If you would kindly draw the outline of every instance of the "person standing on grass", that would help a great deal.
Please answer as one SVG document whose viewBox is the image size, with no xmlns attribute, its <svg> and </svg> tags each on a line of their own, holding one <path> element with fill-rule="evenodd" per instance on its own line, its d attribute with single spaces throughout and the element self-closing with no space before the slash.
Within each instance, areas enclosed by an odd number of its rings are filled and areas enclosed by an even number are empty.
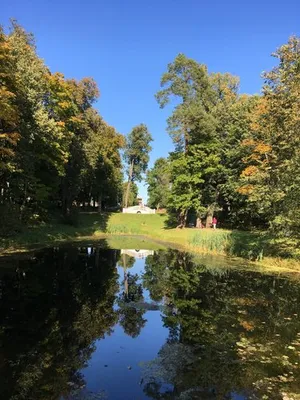
<svg viewBox="0 0 300 400">
<path fill-rule="evenodd" d="M 216 229 L 217 222 L 217 218 L 215 217 L 214 216 L 212 221 L 213 227 L 213 229 Z"/>
</svg>

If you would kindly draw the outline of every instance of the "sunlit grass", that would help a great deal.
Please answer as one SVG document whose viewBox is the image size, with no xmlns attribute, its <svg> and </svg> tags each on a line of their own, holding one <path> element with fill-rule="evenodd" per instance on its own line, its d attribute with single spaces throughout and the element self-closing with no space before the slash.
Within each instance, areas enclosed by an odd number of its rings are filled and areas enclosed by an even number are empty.
<svg viewBox="0 0 300 400">
<path fill-rule="evenodd" d="M 213 230 L 203 229 L 192 233 L 188 239 L 189 245 L 205 250 L 211 251 L 215 251 L 219 253 L 226 253 L 231 246 L 231 232 L 226 230 Z"/>
<path fill-rule="evenodd" d="M 233 230 L 214 229 L 200 229 L 190 228 L 184 229 L 168 228 L 166 215 L 157 214 L 153 215 L 113 213 L 111 214 L 81 213 L 77 226 L 65 225 L 55 221 L 33 227 L 29 227 L 14 237 L 3 239 L 0 243 L 2 253 L 22 249 L 70 241 L 89 240 L 95 241 L 102 238 L 116 238 L 120 236 L 125 240 L 126 235 L 137 236 L 150 239 L 143 243 L 145 248 L 149 248 L 152 239 L 160 244 L 167 243 L 180 248 L 204 254 L 228 255 L 232 257 L 240 257 L 249 261 L 264 261 L 264 264 L 271 266 L 272 262 L 276 268 L 285 268 L 300 269 L 295 244 L 291 245 L 281 240 L 275 239 L 263 232 L 249 232 Z M 119 242 L 120 248 L 130 245 Z M 131 245 L 134 246 L 134 240 Z"/>
</svg>

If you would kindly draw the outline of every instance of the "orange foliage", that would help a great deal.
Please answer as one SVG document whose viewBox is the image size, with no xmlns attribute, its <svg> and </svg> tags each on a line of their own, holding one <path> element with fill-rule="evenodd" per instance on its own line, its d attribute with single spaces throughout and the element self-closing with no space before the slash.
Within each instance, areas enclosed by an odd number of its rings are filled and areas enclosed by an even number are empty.
<svg viewBox="0 0 300 400">
<path fill-rule="evenodd" d="M 240 321 L 240 325 L 247 331 L 252 331 L 254 328 L 254 324 L 250 322 L 243 320 L 244 321 Z"/>
<path fill-rule="evenodd" d="M 244 139 L 241 143 L 242 146 L 255 146 L 256 142 L 252 139 Z"/>
<path fill-rule="evenodd" d="M 254 110 L 253 111 L 252 118 L 252 122 L 250 123 L 250 127 L 252 130 L 257 132 L 257 131 L 261 130 L 261 123 L 260 119 L 265 115 L 267 114 L 268 110 L 268 104 L 266 99 L 262 97 L 258 102 Z"/>
<path fill-rule="evenodd" d="M 65 122 L 61 121 L 59 121 L 55 123 L 57 124 L 57 125 L 61 127 L 65 127 Z"/>
<path fill-rule="evenodd" d="M 239 193 L 243 195 L 248 195 L 252 193 L 254 189 L 254 186 L 249 184 L 248 185 L 244 185 L 238 188 L 237 191 Z"/>
<path fill-rule="evenodd" d="M 259 142 L 256 146 L 254 150 L 255 151 L 261 154 L 270 153 L 272 149 L 273 148 L 269 145 L 262 142 Z"/>
<path fill-rule="evenodd" d="M 258 172 L 258 168 L 255 166 L 251 165 L 247 167 L 246 167 L 242 173 L 241 174 L 242 177 L 248 177 L 256 175 Z"/>
</svg>

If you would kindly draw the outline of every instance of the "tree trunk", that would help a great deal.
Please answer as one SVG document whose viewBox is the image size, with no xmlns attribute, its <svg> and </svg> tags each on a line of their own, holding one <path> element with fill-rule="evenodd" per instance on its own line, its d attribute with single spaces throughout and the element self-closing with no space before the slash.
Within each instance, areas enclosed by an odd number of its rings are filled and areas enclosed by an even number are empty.
<svg viewBox="0 0 300 400">
<path fill-rule="evenodd" d="M 213 203 L 211 204 L 207 207 L 207 209 L 206 224 L 206 228 L 210 228 L 212 225 L 213 216 L 215 211 L 215 204 L 217 203 Z"/>
<path fill-rule="evenodd" d="M 133 169 L 133 161 L 134 163 L 133 159 L 130 165 L 128 181 L 125 197 L 125 208 L 129 207 L 128 206 L 128 202 L 130 191 L 130 187 L 132 179 Z"/>
<path fill-rule="evenodd" d="M 181 211 L 179 217 L 179 225 L 176 227 L 181 229 L 184 228 L 186 226 L 187 218 L 187 210 L 183 210 L 185 211 Z"/>
<path fill-rule="evenodd" d="M 126 254 L 123 254 L 123 261 L 124 277 L 124 287 L 125 297 L 127 301 L 128 299 L 128 278 L 126 262 Z"/>
<path fill-rule="evenodd" d="M 20 206 L 20 213 L 19 218 L 21 222 L 23 219 L 23 213 L 26 205 L 27 195 L 27 186 L 28 184 L 26 180 L 24 183 L 24 196 Z"/>
<path fill-rule="evenodd" d="M 188 210 L 185 210 L 184 217 L 184 227 L 186 227 L 187 223 L 187 218 Z"/>
<path fill-rule="evenodd" d="M 202 224 L 201 219 L 199 216 L 196 221 L 196 228 L 201 229 L 202 228 Z"/>
<path fill-rule="evenodd" d="M 66 177 L 63 178 L 62 187 L 62 207 L 63 215 L 65 216 L 69 216 L 72 204 L 72 200 L 71 189 L 68 184 L 68 178 Z M 85 203 L 83 200 L 83 209 L 85 204 Z"/>
<path fill-rule="evenodd" d="M 212 214 L 207 214 L 206 221 L 206 228 L 210 228 L 212 224 L 212 220 L 213 218 Z"/>
<path fill-rule="evenodd" d="M 101 213 L 102 211 L 102 198 L 101 194 L 99 194 L 98 199 L 98 213 Z"/>
</svg>

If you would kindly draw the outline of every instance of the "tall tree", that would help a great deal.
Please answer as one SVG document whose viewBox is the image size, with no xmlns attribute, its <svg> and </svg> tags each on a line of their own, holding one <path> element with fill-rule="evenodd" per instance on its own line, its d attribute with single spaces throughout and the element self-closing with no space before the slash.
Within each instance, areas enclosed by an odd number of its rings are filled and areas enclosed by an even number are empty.
<svg viewBox="0 0 300 400">
<path fill-rule="evenodd" d="M 15 101 L 18 108 L 19 115 L 18 132 L 20 136 L 15 152 L 15 158 L 17 165 L 15 173 L 11 176 L 10 187 L 14 197 L 20 206 L 20 216 L 22 219 L 28 205 L 34 206 L 38 202 L 42 202 L 48 197 L 56 183 L 54 177 L 63 170 L 64 156 L 61 146 L 61 130 L 47 110 L 47 96 L 49 92 L 48 70 L 43 61 L 37 55 L 33 36 L 13 21 L 11 31 L 8 37 L 8 42 L 13 54 L 13 67 L 16 89 Z"/>
<path fill-rule="evenodd" d="M 177 150 L 187 151 L 189 145 L 198 142 L 203 138 L 213 136 L 215 129 L 215 123 L 214 118 L 209 112 L 213 104 L 214 94 L 207 70 L 206 66 L 186 57 L 184 54 L 179 54 L 172 63 L 168 65 L 167 72 L 162 75 L 161 82 L 162 89 L 156 93 L 156 98 L 161 108 L 164 108 L 170 102 L 172 98 L 175 98 L 177 104 L 168 120 L 168 130 L 176 146 Z"/>
<path fill-rule="evenodd" d="M 127 206 L 129 207 L 138 204 L 138 199 L 137 201 L 138 195 L 138 187 L 136 183 L 134 182 L 132 182 L 130 186 L 130 190 L 129 193 Z M 123 189 L 122 196 L 123 194 L 122 201 L 122 206 L 125 207 L 125 201 L 126 193 L 128 189 L 128 182 L 124 182 L 123 185 Z"/>
<path fill-rule="evenodd" d="M 223 179 L 222 164 L 222 145 L 226 134 L 220 122 L 223 112 L 237 97 L 238 79 L 228 74 L 209 74 L 206 66 L 186 57 L 180 53 L 175 59 L 173 63 L 168 65 L 167 72 L 163 74 L 161 81 L 162 89 L 155 95 L 162 108 L 174 97 L 177 103 L 168 121 L 168 130 L 175 143 L 175 152 L 171 157 L 170 167 L 172 188 L 169 200 L 169 210 L 178 216 L 180 227 L 185 227 L 189 210 L 194 210 L 198 215 L 207 216 L 207 225 L 218 207 L 216 206 L 220 193 L 219 186 Z"/>
<path fill-rule="evenodd" d="M 15 149 L 19 138 L 19 134 L 17 128 L 19 118 L 17 105 L 16 104 L 16 92 L 14 71 L 13 64 L 13 54 L 7 38 L 0 26 L 0 177 L 1 199 L 1 203 L 3 203 L 7 190 L 8 173 L 13 172 L 15 167 L 14 163 Z"/>
<path fill-rule="evenodd" d="M 263 95 L 252 115 L 251 135 L 243 143 L 248 151 L 248 156 L 244 158 L 245 168 L 242 174 L 242 184 L 239 191 L 247 196 L 249 201 L 258 205 L 261 213 L 265 214 L 273 230 L 279 234 L 295 234 L 299 233 L 300 207 L 300 151 L 299 120 L 300 100 L 299 96 L 300 88 L 300 39 L 292 36 L 287 43 L 279 48 L 273 55 L 279 60 L 279 64 L 269 72 L 264 74 L 265 84 L 263 90 Z"/>
<path fill-rule="evenodd" d="M 124 156 L 128 169 L 127 171 L 128 177 L 127 189 L 125 195 L 125 207 L 128 207 L 128 203 L 131 183 L 133 182 L 140 182 L 142 179 L 142 174 L 146 172 L 148 166 L 149 158 L 149 153 L 152 149 L 150 143 L 153 140 L 145 124 L 140 124 L 133 128 L 127 138 Z"/>
<path fill-rule="evenodd" d="M 155 162 L 153 168 L 148 171 L 146 181 L 148 185 L 148 206 L 156 208 L 166 208 L 168 203 L 168 198 L 170 191 L 170 174 L 169 163 L 168 159 L 164 158 L 158 158 Z"/>
</svg>

